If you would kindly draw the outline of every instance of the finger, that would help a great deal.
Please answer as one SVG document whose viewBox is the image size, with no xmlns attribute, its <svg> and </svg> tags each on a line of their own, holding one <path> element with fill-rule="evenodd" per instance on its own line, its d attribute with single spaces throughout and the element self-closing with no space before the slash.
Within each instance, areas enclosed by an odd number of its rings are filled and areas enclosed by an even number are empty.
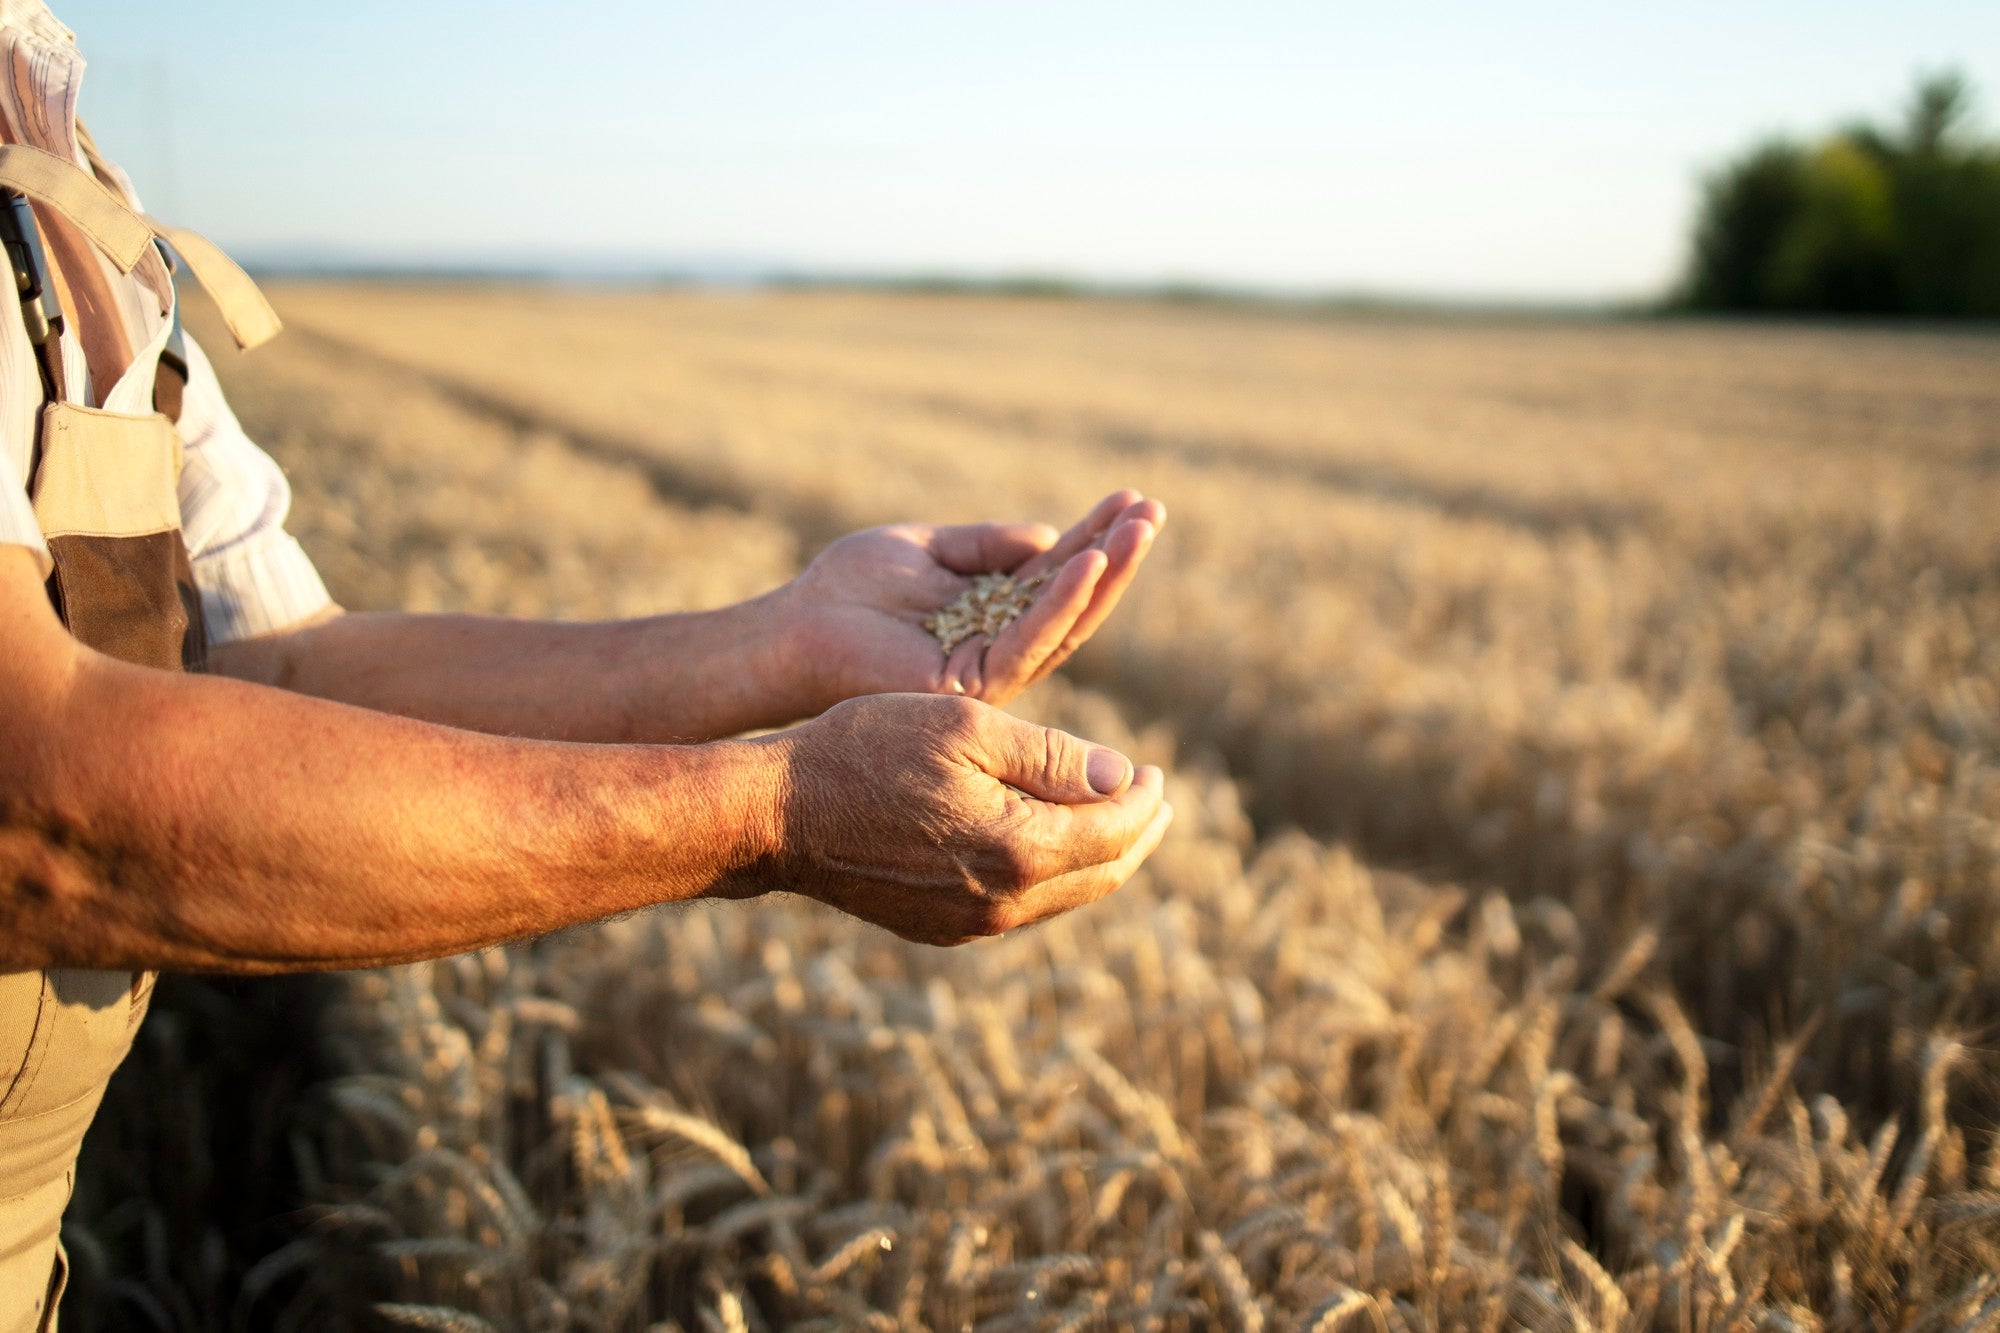
<svg viewBox="0 0 2000 1333">
<path fill-rule="evenodd" d="M 988 648 L 982 635 L 972 635 L 955 646 L 947 658 L 941 678 L 941 692 L 981 697 L 983 686 L 983 662 Z"/>
<path fill-rule="evenodd" d="M 1017 577 L 1031 577 L 1048 569 L 1053 569 L 1087 548 L 1131 506 L 1144 501 L 1139 491 L 1128 488 L 1114 492 L 1100 500 L 1083 519 L 1063 533 L 1057 541 L 1014 571 Z"/>
<path fill-rule="evenodd" d="M 1023 688 L 1051 673 L 1079 649 L 1111 615 L 1152 546 L 1158 531 L 1149 520 L 1121 521 L 1104 542 L 1105 569 L 1095 583 L 1089 603 L 1075 615 L 1061 641 L 1048 647 L 1030 667 L 1030 674 L 1019 683 Z"/>
<path fill-rule="evenodd" d="M 1124 885 L 1157 848 L 1174 820 L 1174 807 L 1163 802 L 1132 846 L 1117 860 L 1049 879 L 1016 898 L 1010 906 L 1007 929 L 1042 921 L 1097 901 Z"/>
<path fill-rule="evenodd" d="M 1132 763 L 1120 753 L 1053 728 L 1040 727 L 992 709 L 965 757 L 992 777 L 1054 807 L 1112 804 L 1127 790 L 1133 775 Z"/>
<path fill-rule="evenodd" d="M 1106 549 L 1113 533 L 1125 524 L 1142 522 L 1150 524 L 1156 531 L 1164 524 L 1166 513 L 1165 505 L 1158 500 L 1145 499 L 1136 502 L 1113 516 L 1110 522 L 1099 530 L 1086 549 Z M 1040 557 L 1016 572 L 1018 577 L 1031 570 L 1033 565 L 1046 563 L 1046 557 Z"/>
<path fill-rule="evenodd" d="M 946 526 L 933 529 L 927 546 L 931 556 L 946 568 L 963 575 L 1014 569 L 1052 547 L 1059 540 L 1055 529 L 1044 523 L 988 523 L 984 524 Z"/>
<path fill-rule="evenodd" d="M 1033 801 L 1030 819 L 1020 835 L 1024 845 L 1031 849 L 1022 868 L 1028 872 L 1024 882 L 1031 886 L 1063 875 L 1118 861 L 1142 835 L 1164 801 L 1162 775 L 1158 769 L 1150 766 L 1135 770 L 1131 781 L 1117 797 L 1088 805 L 1063 805 Z"/>
<path fill-rule="evenodd" d="M 1067 641 L 1077 620 L 1093 603 L 1096 591 L 1109 566 L 1108 558 L 1101 552 L 1087 550 L 1072 558 L 1020 617 L 1004 628 L 995 638 L 986 655 L 984 667 L 985 697 L 1016 692 L 1034 679 L 1044 661 Z"/>
<path fill-rule="evenodd" d="M 1128 522 L 1144 521 L 1151 524 L 1156 531 L 1165 526 L 1167 515 L 1167 509 L 1163 501 L 1148 498 L 1130 506 L 1120 514 L 1111 526 L 1114 530 L 1118 525 Z"/>
</svg>

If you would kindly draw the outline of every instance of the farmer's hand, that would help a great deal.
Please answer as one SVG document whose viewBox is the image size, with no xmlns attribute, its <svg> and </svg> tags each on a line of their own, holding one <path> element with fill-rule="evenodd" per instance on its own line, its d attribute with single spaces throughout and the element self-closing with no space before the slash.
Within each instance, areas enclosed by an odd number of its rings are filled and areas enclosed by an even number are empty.
<svg viewBox="0 0 2000 1333">
<path fill-rule="evenodd" d="M 1082 521 L 1060 536 L 1048 525 L 998 523 L 943 527 L 898 525 L 851 534 L 827 547 L 786 591 L 795 653 L 817 677 L 816 691 L 825 704 L 869 694 L 899 691 L 964 694 L 1002 705 L 1065 661 L 1109 615 L 1137 571 L 1165 518 L 1164 505 L 1128 489 L 1106 496 Z M 923 625 L 924 619 L 966 590 L 974 574 L 1005 571 L 1023 579 L 1056 570 L 1037 592 L 1033 607 L 991 641 L 975 635 L 947 657 Z"/>
<path fill-rule="evenodd" d="M 1157 767 L 1135 769 L 1123 755 L 962 698 L 901 694 L 858 699 L 835 707 L 811 723 L 763 742 L 779 747 L 785 774 L 780 849 L 765 885 L 800 891 L 917 942 L 949 945 L 999 933 L 1096 900 L 1123 884 L 1158 844 L 1172 818 Z"/>
</svg>

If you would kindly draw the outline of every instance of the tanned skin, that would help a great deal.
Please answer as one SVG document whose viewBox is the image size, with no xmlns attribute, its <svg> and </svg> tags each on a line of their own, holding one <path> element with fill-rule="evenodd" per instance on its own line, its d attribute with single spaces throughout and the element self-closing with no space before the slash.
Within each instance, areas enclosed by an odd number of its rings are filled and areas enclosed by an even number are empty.
<svg viewBox="0 0 2000 1333">
<path fill-rule="evenodd" d="M 256 973 L 363 966 L 447 955 L 659 903 L 787 890 L 808 894 L 913 940 L 955 945 L 1092 902 L 1125 881 L 1158 843 L 1172 817 L 1158 769 L 992 708 L 1056 666 L 1109 614 L 1165 518 L 1157 503 L 1120 491 L 1065 535 L 1034 525 L 878 529 L 836 542 L 785 590 L 720 612 L 601 625 L 562 625 L 466 617 L 332 615 L 292 632 L 217 650 L 214 676 L 185 676 L 125 665 L 80 646 L 53 616 L 33 553 L 0 545 L 0 970 L 71 967 Z M 991 644 L 941 659 L 919 622 L 977 571 L 1057 569 L 1036 609 Z M 821 712 L 811 723 L 753 740 L 708 740 Z"/>
<path fill-rule="evenodd" d="M 1065 534 L 1040 524 L 902 525 L 862 531 L 832 543 L 796 580 L 760 598 L 714 611 L 606 623 L 568 624 L 473 616 L 341 614 L 274 636 L 218 647 L 210 653 L 212 671 L 423 720 L 508 735 L 582 741 L 692 742 L 782 725 L 817 714 L 846 698 L 890 692 L 962 693 L 1001 706 L 1060 665 L 1107 617 L 1138 570 L 1166 516 L 1161 503 L 1124 489 L 1108 496 Z M 1032 609 L 990 645 L 975 637 L 944 660 L 921 620 L 957 595 L 971 575 L 995 570 L 1028 577 L 1055 569 Z"/>
</svg>

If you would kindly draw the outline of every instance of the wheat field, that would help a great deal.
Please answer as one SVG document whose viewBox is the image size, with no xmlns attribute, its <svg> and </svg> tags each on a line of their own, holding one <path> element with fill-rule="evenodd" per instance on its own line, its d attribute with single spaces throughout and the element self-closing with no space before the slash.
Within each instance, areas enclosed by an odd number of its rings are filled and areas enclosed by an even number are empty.
<svg viewBox="0 0 2000 1333">
<path fill-rule="evenodd" d="M 651 913 L 505 950 L 256 996 L 202 991 L 152 1021 L 87 1153 L 75 1219 L 87 1309 L 151 1326 L 673 1329 L 2000 1328 L 2000 1102 L 1990 1048 L 2000 995 L 2000 346 L 1993 335 L 1681 323 L 1323 316 L 1122 301 L 292 284 L 275 289 L 288 337 L 222 368 L 241 416 L 293 477 L 296 530 L 346 606 L 605 618 L 724 602 L 780 583 L 836 533 L 889 519 L 1066 518 L 1118 484 L 1162 496 L 1173 517 L 1139 585 L 1096 642 L 1020 710 L 1165 764 L 1181 820 L 1145 873 L 1110 900 L 1052 924 L 953 952 L 910 946 L 793 899 Z M 210 1093 L 234 1098 L 229 1116 L 184 1095 L 175 1148 L 144 1111 L 245 1010 L 261 1015 Z M 200 1145 L 225 1139 L 284 1178 L 286 1226 L 216 1222 L 235 1164 Z"/>
</svg>

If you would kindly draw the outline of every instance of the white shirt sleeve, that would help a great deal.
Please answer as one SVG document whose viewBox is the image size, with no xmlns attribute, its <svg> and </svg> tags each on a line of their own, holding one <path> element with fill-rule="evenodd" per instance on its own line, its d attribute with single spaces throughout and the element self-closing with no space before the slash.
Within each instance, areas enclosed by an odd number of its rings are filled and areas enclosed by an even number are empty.
<svg viewBox="0 0 2000 1333">
<path fill-rule="evenodd" d="M 185 458 L 178 491 L 184 534 L 201 597 L 209 640 L 224 643 L 282 630 L 328 607 L 332 601 L 309 557 L 283 526 L 290 509 L 291 490 L 279 466 L 248 438 L 225 399 L 210 362 L 191 338 L 185 341 L 189 375 L 180 422 Z"/>
<path fill-rule="evenodd" d="M 0 302 L 0 542 L 26 547 L 34 553 L 44 580 L 54 569 L 26 487 L 32 463 L 37 418 L 44 399 L 36 355 L 28 340 L 24 323 L 9 302 Z"/>
</svg>

